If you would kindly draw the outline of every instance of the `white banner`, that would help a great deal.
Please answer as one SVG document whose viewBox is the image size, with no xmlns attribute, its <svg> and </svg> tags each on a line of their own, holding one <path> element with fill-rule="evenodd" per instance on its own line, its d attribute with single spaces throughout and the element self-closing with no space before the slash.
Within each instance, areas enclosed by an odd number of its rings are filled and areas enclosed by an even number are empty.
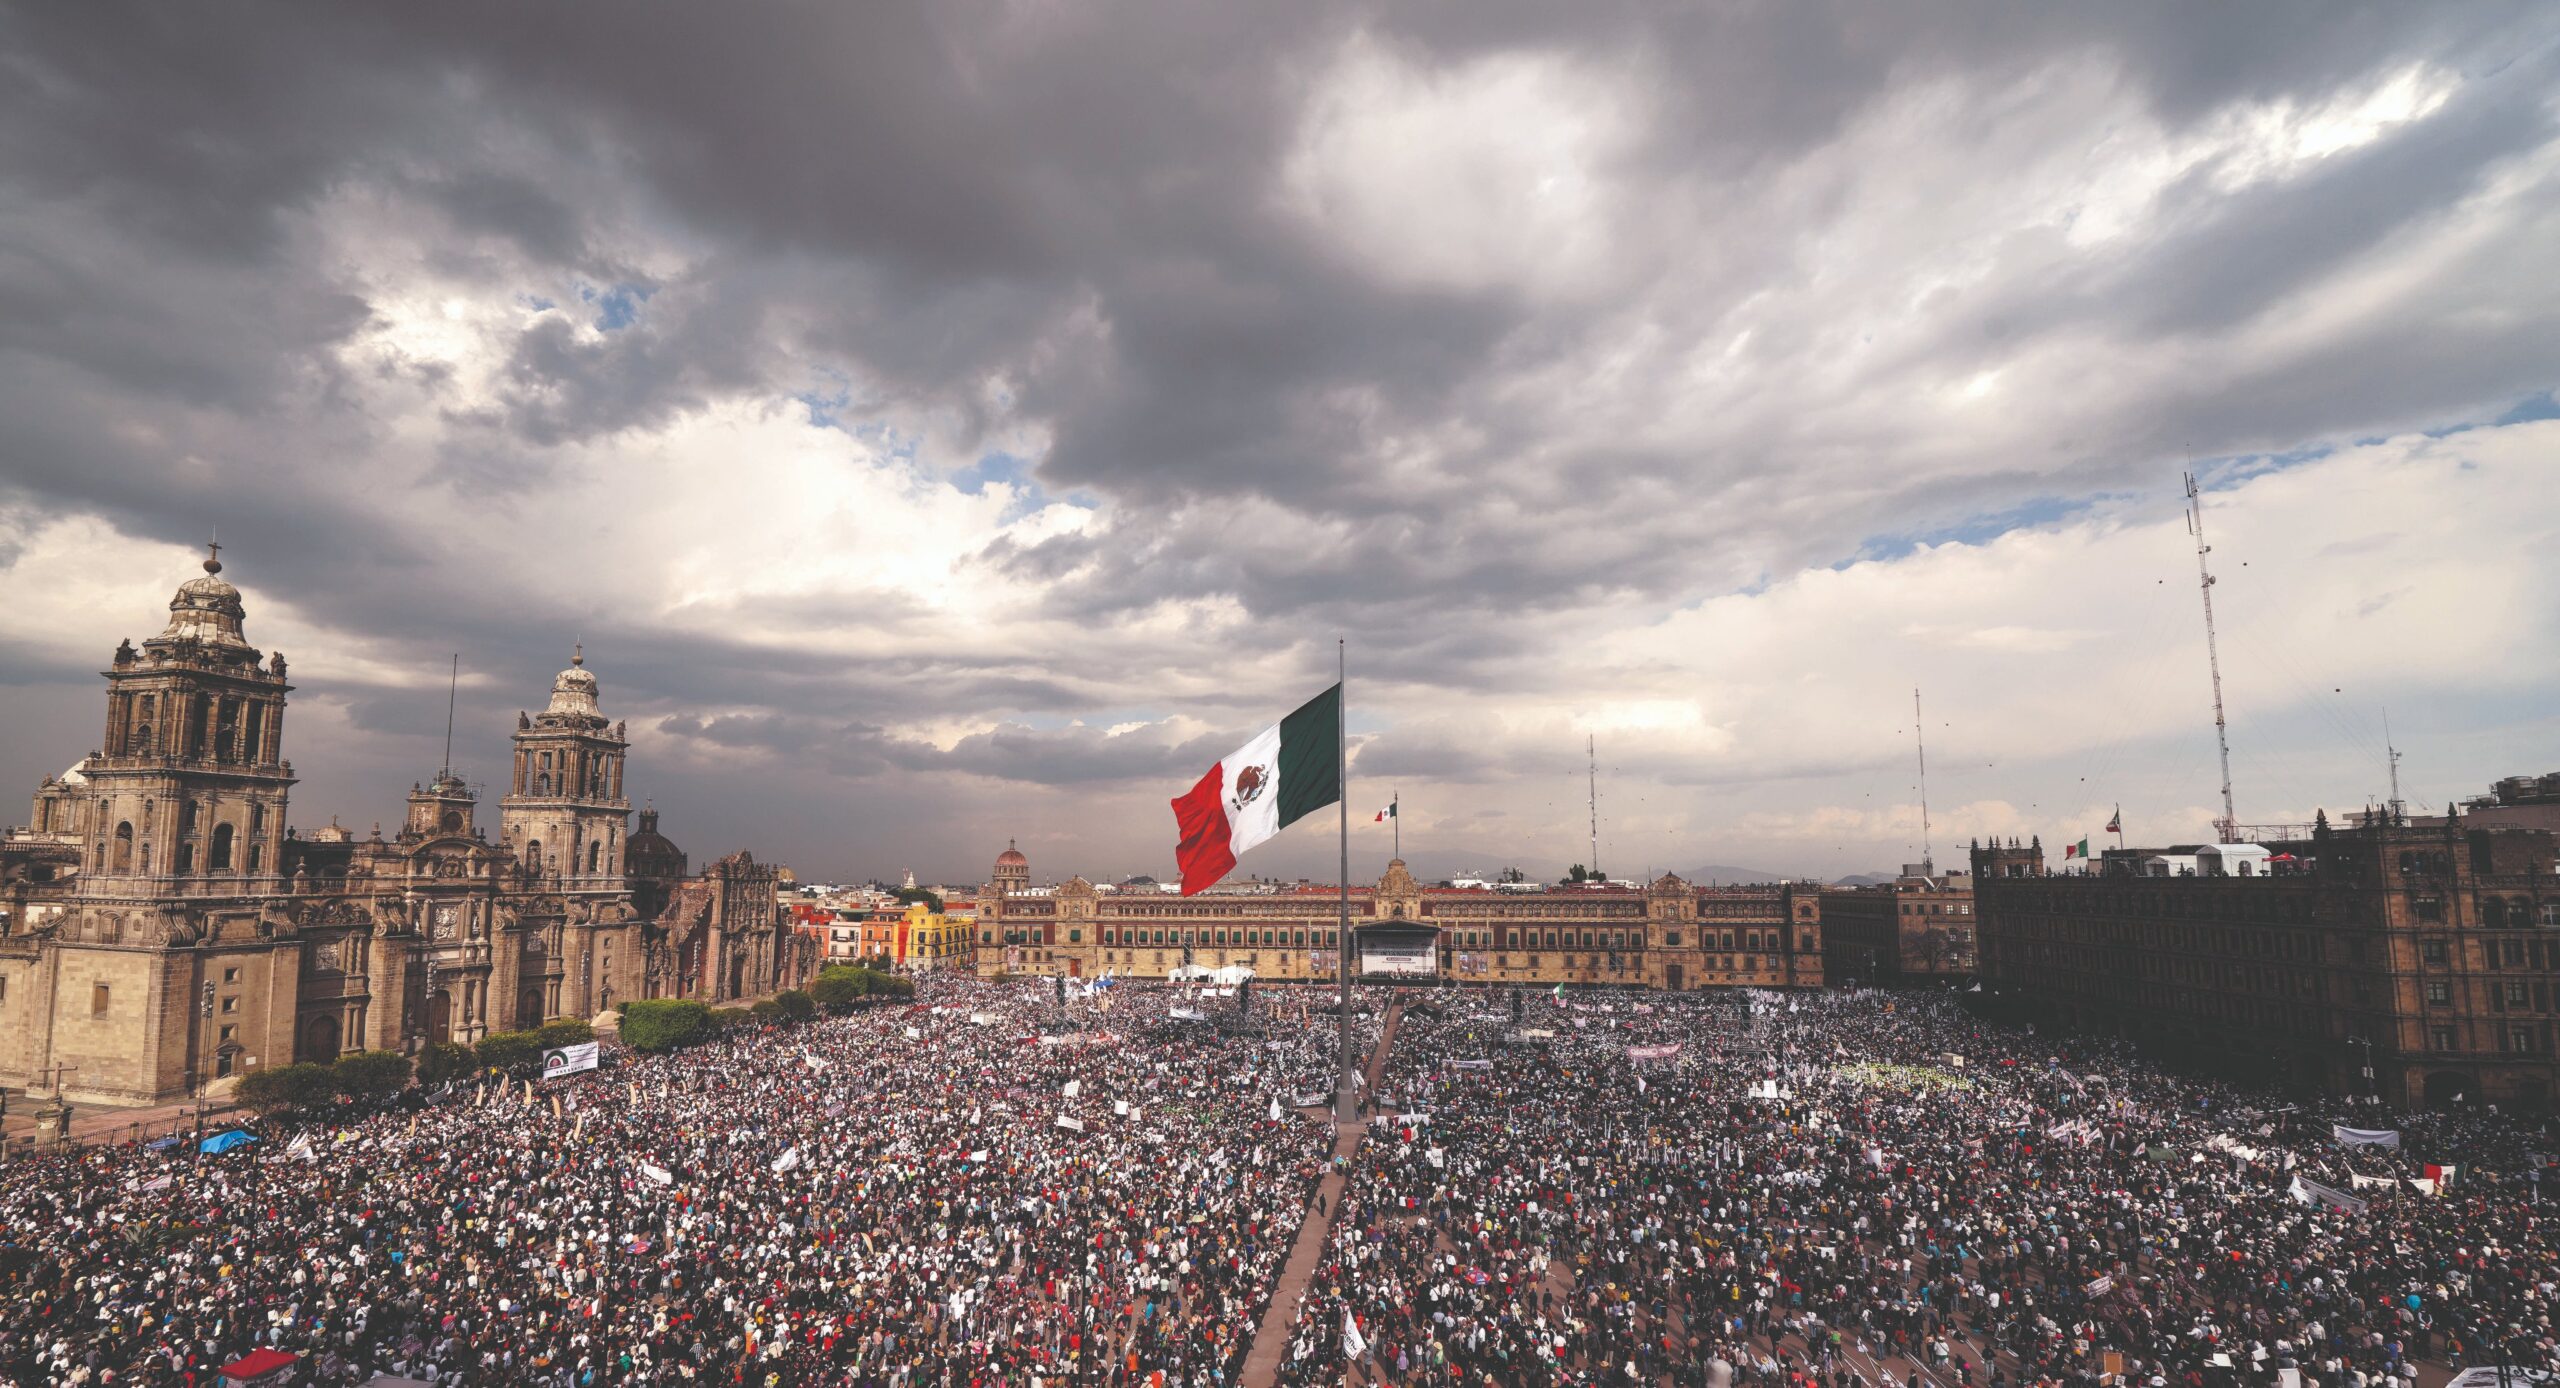
<svg viewBox="0 0 2560 1388">
<path fill-rule="evenodd" d="M 599 1045 L 593 1041 L 558 1048 L 546 1049 L 543 1054 L 543 1074 L 545 1079 L 597 1069 L 599 1061 Z"/>
<path fill-rule="evenodd" d="M 2333 1125 L 2333 1136 L 2340 1144 L 2350 1146 L 2373 1146 L 2394 1149 L 2400 1147 L 2400 1133 L 2396 1130 L 2369 1130 L 2354 1128 L 2343 1125 Z"/>
<path fill-rule="evenodd" d="M 1056 1117 L 1055 1126 L 1066 1129 L 1079 1132 L 1085 1131 L 1085 1125 L 1082 1120 L 1068 1115 L 1061 1114 Z"/>
<path fill-rule="evenodd" d="M 2360 1214 L 2368 1208 L 2368 1202 L 2331 1187 L 2308 1181 L 2297 1174 L 2293 1179 L 2288 1190 L 2289 1195 L 2301 1204 L 2318 1205 Z"/>
<path fill-rule="evenodd" d="M 771 1170 L 776 1174 L 786 1174 L 799 1168 L 802 1164 L 802 1155 L 799 1147 L 795 1145 L 787 1150 L 772 1164 Z"/>
<path fill-rule="evenodd" d="M 642 1177 L 659 1185 L 672 1185 L 673 1174 L 667 1169 L 645 1162 L 640 1165 L 639 1170 Z"/>
</svg>

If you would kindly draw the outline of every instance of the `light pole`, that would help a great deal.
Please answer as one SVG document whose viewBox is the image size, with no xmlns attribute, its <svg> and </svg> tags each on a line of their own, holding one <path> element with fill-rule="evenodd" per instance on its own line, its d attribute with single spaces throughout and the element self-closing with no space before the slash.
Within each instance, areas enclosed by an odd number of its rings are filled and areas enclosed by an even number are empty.
<svg viewBox="0 0 2560 1388">
<path fill-rule="evenodd" d="M 203 1151 L 206 1069 L 201 1059 L 203 1030 L 209 1026 L 215 1014 L 216 986 L 209 978 L 201 984 L 200 1014 L 202 1022 L 199 1031 L 199 1062 L 195 1067 L 195 1143 L 194 1164 L 200 1167 Z"/>
<path fill-rule="evenodd" d="M 2378 1082 L 2373 1063 L 2373 1053 L 2371 1039 L 2360 1036 L 2352 1036 L 2348 1038 L 2349 1045 L 2358 1045 L 2364 1048 L 2362 1075 L 2367 1082 L 2369 1097 L 2378 1102 Z"/>
</svg>

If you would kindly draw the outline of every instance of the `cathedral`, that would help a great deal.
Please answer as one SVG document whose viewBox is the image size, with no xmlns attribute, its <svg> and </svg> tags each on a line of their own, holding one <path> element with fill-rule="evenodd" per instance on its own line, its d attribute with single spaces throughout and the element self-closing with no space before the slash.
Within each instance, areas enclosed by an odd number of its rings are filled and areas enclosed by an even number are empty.
<svg viewBox="0 0 2560 1388">
<path fill-rule="evenodd" d="M 168 626 L 139 649 L 121 642 L 111 661 L 103 744 L 37 790 L 31 824 L 0 839 L 0 1085 L 59 1093 L 75 1103 L 146 1104 L 179 1098 L 257 1068 L 369 1050 L 403 1051 L 609 1011 L 618 1000 L 674 996 L 725 1004 L 802 984 L 816 968 L 814 945 L 788 929 L 775 898 L 776 869 L 737 852 L 693 877 L 649 809 L 627 835 L 626 728 L 603 712 L 598 678 L 578 651 L 538 712 L 517 715 L 509 777 L 493 835 L 474 792 L 448 766 L 411 790 L 398 832 L 296 831 L 287 816 L 295 769 L 283 753 L 289 667 L 248 644 L 240 592 L 222 578 L 218 550 L 172 599 Z"/>
</svg>

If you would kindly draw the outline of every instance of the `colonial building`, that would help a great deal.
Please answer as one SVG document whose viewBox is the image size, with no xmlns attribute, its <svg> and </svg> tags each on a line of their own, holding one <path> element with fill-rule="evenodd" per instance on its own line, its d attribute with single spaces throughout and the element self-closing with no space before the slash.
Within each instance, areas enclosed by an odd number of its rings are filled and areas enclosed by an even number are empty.
<svg viewBox="0 0 2560 1388">
<path fill-rule="evenodd" d="M 1581 887 L 1522 893 L 1424 887 L 1398 859 L 1374 885 L 1353 886 L 1350 899 L 1355 972 L 1362 976 L 1493 984 L 1598 984 L 1681 990 L 1709 987 L 1819 988 L 1823 981 L 1821 905 L 1810 885 L 1706 890 L 1667 875 L 1645 888 Z M 1180 965 L 1246 965 L 1268 980 L 1329 980 L 1335 976 L 1339 935 L 1337 892 L 1331 887 L 1218 889 L 1191 897 L 1100 890 L 1079 876 L 1049 891 L 1029 889 L 1027 863 L 999 859 L 997 871 L 1018 888 L 1002 892 L 991 882 L 980 897 L 975 965 L 982 976 L 1021 974 L 1159 976 Z"/>
<path fill-rule="evenodd" d="M 1892 983 L 1962 980 L 1973 976 L 1978 966 L 1972 880 L 1962 869 L 1941 874 L 1930 861 L 1906 864 L 1894 882 L 1854 888 L 1825 888 L 1821 894 L 1827 974 L 1830 978 Z"/>
<path fill-rule="evenodd" d="M 582 651 L 556 681 L 543 713 L 518 716 L 514 772 L 494 840 L 477 818 L 478 798 L 449 767 L 412 789 L 397 833 L 293 835 L 288 814 L 294 767 L 283 755 L 288 666 L 248 645 L 242 598 L 212 557 L 171 601 L 168 627 L 138 650 L 120 643 L 109 670 L 103 745 L 37 790 L 32 823 L 0 844 L 0 1084 L 58 1091 L 75 1102 L 160 1102 L 261 1066 L 454 1040 L 600 1011 L 617 999 L 673 994 L 723 999 L 773 991 L 807 976 L 815 953 L 784 941 L 769 871 L 736 854 L 697 881 L 650 878 L 634 883 L 624 858 L 623 727 L 604 718 Z M 664 887 L 664 910 L 641 910 Z"/>
<path fill-rule="evenodd" d="M 2332 827 L 2324 816 L 2304 833 L 2258 844 L 2109 852 L 2090 873 L 2049 876 L 2039 847 L 1977 846 L 1973 854 L 1983 970 L 1991 1004 L 2021 1016 L 2119 1032 L 2198 1068 L 2404 1105 L 2487 1101 L 2526 1111 L 2548 1108 L 2560 1082 L 2560 878 L 2554 878 L 2555 835 L 2544 829 L 2472 825 L 2469 815 L 2419 823 L 2386 812 L 2351 827 Z"/>
</svg>

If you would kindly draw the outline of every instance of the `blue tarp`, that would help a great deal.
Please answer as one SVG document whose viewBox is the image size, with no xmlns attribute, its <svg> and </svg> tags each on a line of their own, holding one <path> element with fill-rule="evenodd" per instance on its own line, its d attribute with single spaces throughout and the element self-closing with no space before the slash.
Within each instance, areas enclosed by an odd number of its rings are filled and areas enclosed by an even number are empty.
<svg viewBox="0 0 2560 1388">
<path fill-rule="evenodd" d="M 231 1130 L 203 1139 L 199 1150 L 205 1154 L 219 1154 L 256 1141 L 256 1136 L 238 1130 Z"/>
<path fill-rule="evenodd" d="M 173 1134 L 152 1141 L 144 1145 L 148 1150 L 161 1151 L 181 1144 L 186 1140 L 181 1136 Z"/>
</svg>

